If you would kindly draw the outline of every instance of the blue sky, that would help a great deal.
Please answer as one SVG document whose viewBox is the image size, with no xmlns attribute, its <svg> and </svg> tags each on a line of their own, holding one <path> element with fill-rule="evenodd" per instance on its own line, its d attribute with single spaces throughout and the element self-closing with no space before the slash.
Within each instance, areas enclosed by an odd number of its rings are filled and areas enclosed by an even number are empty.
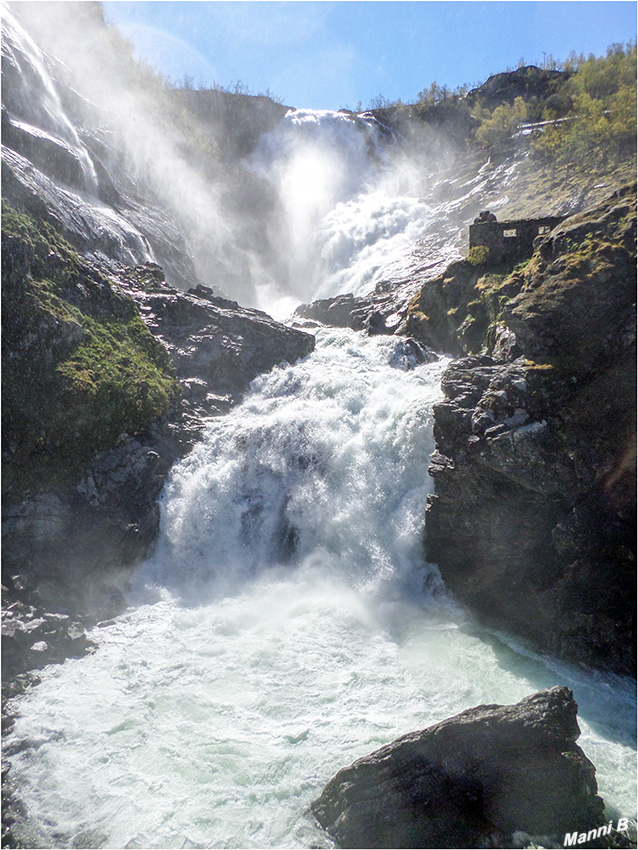
<svg viewBox="0 0 638 850">
<path fill-rule="evenodd" d="M 516 66 L 521 58 L 528 64 L 543 64 L 545 54 L 563 61 L 571 51 L 604 55 L 609 44 L 636 39 L 637 2 L 505 2 L 417 1 L 314 2 L 310 0 L 276 2 L 220 0 L 216 2 L 107 0 L 103 5 L 108 22 L 115 24 L 135 45 L 136 55 L 177 81 L 187 74 L 197 83 L 233 85 L 239 80 L 254 93 L 272 92 L 290 106 L 323 109 L 355 108 L 360 100 L 365 108 L 379 93 L 389 99 L 411 101 L 434 80 L 450 87 L 481 83 L 492 74 Z"/>
</svg>

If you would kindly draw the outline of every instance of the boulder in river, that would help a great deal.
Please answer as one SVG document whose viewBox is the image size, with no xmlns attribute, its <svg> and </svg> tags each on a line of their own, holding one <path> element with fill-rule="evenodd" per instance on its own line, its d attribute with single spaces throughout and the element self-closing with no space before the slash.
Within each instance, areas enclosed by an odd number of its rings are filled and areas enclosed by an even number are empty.
<svg viewBox="0 0 638 850">
<path fill-rule="evenodd" d="M 410 733 L 337 772 L 311 807 L 313 814 L 338 845 L 345 848 L 431 848 L 512 847 L 515 831 L 534 836 L 561 836 L 578 829 L 579 834 L 602 825 L 603 800 L 598 796 L 594 766 L 575 742 L 580 734 L 577 718 L 577 705 L 569 688 L 557 687 L 526 697 L 514 706 L 480 705 L 419 732 Z"/>
</svg>

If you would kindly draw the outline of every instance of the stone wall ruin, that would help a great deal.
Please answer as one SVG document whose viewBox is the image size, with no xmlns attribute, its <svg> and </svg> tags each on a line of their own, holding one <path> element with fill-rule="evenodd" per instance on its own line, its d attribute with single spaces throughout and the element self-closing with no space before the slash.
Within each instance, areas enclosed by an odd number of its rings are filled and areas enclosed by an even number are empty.
<svg viewBox="0 0 638 850">
<path fill-rule="evenodd" d="M 533 219 L 522 219 L 498 222 L 492 213 L 484 210 L 469 228 L 469 247 L 485 246 L 489 248 L 489 261 L 494 262 L 502 262 L 527 258 L 532 255 L 534 248 L 534 240 L 539 236 L 547 236 L 551 230 L 564 220 L 565 216 L 555 216 Z"/>
</svg>

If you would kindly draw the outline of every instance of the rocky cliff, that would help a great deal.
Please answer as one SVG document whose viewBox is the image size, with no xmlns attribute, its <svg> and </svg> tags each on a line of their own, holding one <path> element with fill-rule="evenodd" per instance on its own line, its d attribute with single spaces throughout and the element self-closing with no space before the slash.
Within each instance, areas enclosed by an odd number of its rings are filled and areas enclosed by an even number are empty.
<svg viewBox="0 0 638 850">
<path fill-rule="evenodd" d="M 217 297 L 199 283 L 189 294 L 166 285 L 161 267 L 151 263 L 106 276 L 95 264 L 77 254 L 50 227 L 12 209 L 4 209 L 2 254 L 4 291 L 3 382 L 3 579 L 10 587 L 16 574 L 37 593 L 42 604 L 75 611 L 93 609 L 118 588 L 118 576 L 144 557 L 158 530 L 159 515 L 156 503 L 169 467 L 186 452 L 209 417 L 225 412 L 240 399 L 253 377 L 281 362 L 291 362 L 313 350 L 314 337 L 276 323 L 266 315 Z"/>
<path fill-rule="evenodd" d="M 436 450 L 431 467 L 435 488 L 426 512 L 426 558 L 438 564 L 446 584 L 481 622 L 507 631 L 560 657 L 635 676 L 635 387 L 636 184 L 622 187 L 601 203 L 564 220 L 546 238 L 539 238 L 533 258 L 508 262 L 457 261 L 435 278 L 426 279 L 411 298 L 405 290 L 380 287 L 371 295 L 358 298 L 346 295 L 297 308 L 300 319 L 356 328 L 370 333 L 407 334 L 418 344 L 457 356 L 443 376 L 444 401 L 435 407 Z"/>
<path fill-rule="evenodd" d="M 281 362 L 291 362 L 313 350 L 314 337 L 279 324 L 260 311 L 242 308 L 196 274 L 184 230 L 131 159 L 131 151 L 112 144 L 118 136 L 107 123 L 113 114 L 89 102 L 70 84 L 69 69 L 41 49 L 16 18 L 7 12 L 3 28 L 2 274 L 3 278 L 3 582 L 8 609 L 7 672 L 34 665 L 34 660 L 58 660 L 68 636 L 57 639 L 52 628 L 17 626 L 52 612 L 91 621 L 109 616 L 121 603 L 121 590 L 132 567 L 147 554 L 159 527 L 158 499 L 168 470 L 192 445 L 211 416 L 223 414 L 242 397 L 254 377 Z M 97 50 L 105 25 L 86 21 Z M 93 18 L 92 3 L 79 10 Z M 34 643 L 40 644 L 39 653 L 28 655 Z"/>
<path fill-rule="evenodd" d="M 436 487 L 427 509 L 427 558 L 438 563 L 445 581 L 483 622 L 510 631 L 559 656 L 635 676 L 635 456 L 635 356 L 636 210 L 635 186 L 619 192 L 597 208 L 566 220 L 541 242 L 530 264 L 501 281 L 490 297 L 495 312 L 488 328 L 488 317 L 469 314 L 465 326 L 478 323 L 484 334 L 483 353 L 453 361 L 442 379 L 445 400 L 435 407 L 437 448 L 430 467 Z M 465 267 L 443 281 L 448 285 L 469 273 Z"/>
</svg>

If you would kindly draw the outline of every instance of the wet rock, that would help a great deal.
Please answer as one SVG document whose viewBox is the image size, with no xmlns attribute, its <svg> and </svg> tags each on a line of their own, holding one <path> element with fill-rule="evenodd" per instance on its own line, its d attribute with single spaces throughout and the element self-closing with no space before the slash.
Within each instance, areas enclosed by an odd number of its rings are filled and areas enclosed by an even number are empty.
<svg viewBox="0 0 638 850">
<path fill-rule="evenodd" d="M 187 382 L 192 394 L 193 382 L 197 382 L 203 412 L 216 412 L 216 401 L 226 395 L 235 401 L 241 396 L 255 376 L 281 363 L 291 363 L 311 352 L 314 347 L 314 336 L 276 322 L 262 311 L 241 307 L 235 302 L 215 296 L 210 288 L 199 286 L 186 293 L 166 287 L 162 291 L 150 292 L 132 289 L 131 294 L 138 305 L 143 319 L 153 334 L 163 341 L 172 357 L 178 376 Z M 209 394 L 213 403 L 208 411 L 206 405 Z"/>
<path fill-rule="evenodd" d="M 22 677 L 30 671 L 39 669 L 51 663 L 61 663 L 67 658 L 82 657 L 92 650 L 94 645 L 88 638 L 83 624 L 67 615 L 47 612 L 16 600 L 2 610 L 2 663 L 4 688 L 9 687 L 10 695 L 14 695 L 13 691 L 21 692 Z M 7 590 L 4 597 L 12 592 Z"/>
<path fill-rule="evenodd" d="M 575 742 L 580 733 L 577 721 L 577 706 L 569 688 L 559 687 L 534 694 L 511 706 L 481 705 L 419 732 L 410 733 L 338 772 L 311 806 L 312 813 L 341 848 L 426 847 L 434 848 L 513 847 L 513 834 L 518 831 L 533 836 L 562 836 L 573 829 L 581 831 L 602 825 L 603 800 L 597 795 L 595 768 Z"/>
<path fill-rule="evenodd" d="M 298 323 L 302 320 L 317 322 L 326 326 L 350 328 L 357 331 L 366 331 L 369 335 L 406 333 L 410 337 L 411 331 L 404 328 L 409 302 L 419 287 L 421 277 L 417 274 L 399 277 L 395 280 L 379 282 L 370 294 L 363 296 L 355 296 L 350 293 L 330 298 L 321 299 L 297 307 L 292 317 Z"/>
<path fill-rule="evenodd" d="M 332 327 L 342 327 L 356 329 L 362 329 L 362 320 L 355 312 L 356 308 L 363 306 L 364 300 L 353 297 L 352 292 L 332 298 L 319 299 L 309 304 L 300 305 L 295 311 L 295 317 L 310 319 Z"/>
</svg>

